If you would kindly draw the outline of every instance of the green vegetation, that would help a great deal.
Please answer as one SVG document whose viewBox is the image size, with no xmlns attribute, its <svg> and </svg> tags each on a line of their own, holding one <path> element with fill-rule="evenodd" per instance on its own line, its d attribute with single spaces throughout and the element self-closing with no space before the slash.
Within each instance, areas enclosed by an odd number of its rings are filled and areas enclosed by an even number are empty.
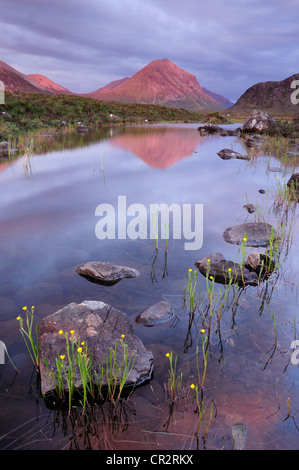
<svg viewBox="0 0 299 470">
<path fill-rule="evenodd" d="M 0 111 L 8 114 L 0 116 L 0 139 L 8 140 L 19 135 L 45 130 L 54 130 L 61 129 L 63 120 L 70 127 L 76 127 L 77 123 L 81 122 L 86 126 L 96 126 L 133 124 L 145 122 L 178 121 L 191 121 L 199 122 L 208 117 L 206 113 L 194 112 L 183 109 L 168 108 L 162 106 L 139 104 L 129 104 L 113 102 L 104 102 L 82 96 L 52 95 L 29 93 L 22 93 L 18 94 L 6 93 L 5 104 L 0 105 Z M 111 118 L 110 114 L 117 116 L 117 118 Z"/>
<path fill-rule="evenodd" d="M 195 290 L 197 282 L 197 271 L 190 268 L 189 270 L 188 281 L 187 290 L 189 298 L 190 309 L 190 313 L 194 312 L 194 311 L 196 307 L 196 303 L 197 301 L 195 297 Z"/>
<path fill-rule="evenodd" d="M 174 410 L 173 406 L 175 402 L 179 402 L 184 400 L 184 408 L 187 412 L 187 404 L 190 400 L 196 404 L 196 408 L 194 412 L 197 416 L 195 422 L 194 433 L 197 440 L 201 437 L 204 443 L 205 441 L 214 416 L 213 402 L 211 402 L 209 414 L 206 411 L 206 398 L 204 394 L 204 385 L 207 369 L 207 363 L 208 349 L 206 348 L 207 338 L 204 328 L 200 331 L 201 335 L 201 354 L 199 354 L 199 347 L 196 348 L 196 365 L 197 377 L 194 377 L 195 382 L 190 385 L 183 384 L 183 373 L 177 374 L 177 355 L 174 360 L 172 351 L 165 356 L 169 359 L 170 368 L 169 371 L 169 377 L 167 386 L 168 396 L 170 400 L 170 410 L 169 417 L 166 423 L 166 428 L 167 430 Z M 203 365 L 203 369 L 201 373 L 201 362 Z"/>
<path fill-rule="evenodd" d="M 170 368 L 169 372 L 168 387 L 167 386 L 169 396 L 172 404 L 175 400 L 176 400 L 181 396 L 183 391 L 182 384 L 182 373 L 180 373 L 177 377 L 177 358 L 178 358 L 177 354 L 173 361 L 173 355 L 172 350 L 170 353 L 166 353 L 166 357 L 168 357 L 169 361 Z"/>
<path fill-rule="evenodd" d="M 38 372 L 39 369 L 39 357 L 38 334 L 38 324 L 36 324 L 35 328 L 33 327 L 34 315 L 34 306 L 32 306 L 30 310 L 25 305 L 23 308 L 26 317 L 24 322 L 23 317 L 19 316 L 16 318 L 19 322 L 20 331 L 32 361 Z"/>
</svg>

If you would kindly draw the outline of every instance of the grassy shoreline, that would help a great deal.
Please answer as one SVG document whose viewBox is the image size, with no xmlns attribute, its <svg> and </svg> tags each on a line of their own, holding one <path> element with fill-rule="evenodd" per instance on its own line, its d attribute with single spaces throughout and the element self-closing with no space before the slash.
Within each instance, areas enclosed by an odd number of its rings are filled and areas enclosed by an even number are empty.
<svg viewBox="0 0 299 470">
<path fill-rule="evenodd" d="M 216 114 L 208 111 L 198 112 L 153 105 L 139 104 L 130 104 L 100 101 L 90 98 L 73 95 L 49 95 L 29 93 L 16 94 L 8 92 L 5 97 L 5 104 L 0 105 L 0 112 L 5 113 L 0 116 L 0 140 L 9 140 L 19 135 L 45 131 L 56 131 L 66 127 L 70 129 L 76 129 L 78 121 L 89 127 L 96 127 L 137 124 L 148 122 L 201 122 L 208 119 L 210 115 Z"/>
<path fill-rule="evenodd" d="M 189 111 L 184 109 L 168 108 L 163 106 L 143 104 L 131 104 L 99 101 L 91 98 L 74 95 L 53 95 L 29 93 L 6 93 L 5 104 L 0 105 L 0 142 L 8 141 L 10 149 L 14 149 L 9 158 L 14 157 L 23 153 L 48 152 L 53 146 L 57 148 L 74 147 L 91 143 L 100 138 L 108 137 L 108 128 L 113 127 L 120 127 L 134 125 L 161 123 L 200 123 L 209 122 L 216 125 L 242 123 L 248 115 L 245 111 L 238 114 L 228 109 L 221 112 L 209 111 Z M 278 130 L 273 134 L 279 139 L 291 138 L 299 139 L 299 117 L 293 114 L 286 115 L 283 110 L 280 115 L 276 113 L 272 116 L 277 120 Z M 88 137 L 80 134 L 76 131 L 79 122 L 89 128 Z M 49 145 L 49 138 L 55 137 L 55 145 Z"/>
</svg>

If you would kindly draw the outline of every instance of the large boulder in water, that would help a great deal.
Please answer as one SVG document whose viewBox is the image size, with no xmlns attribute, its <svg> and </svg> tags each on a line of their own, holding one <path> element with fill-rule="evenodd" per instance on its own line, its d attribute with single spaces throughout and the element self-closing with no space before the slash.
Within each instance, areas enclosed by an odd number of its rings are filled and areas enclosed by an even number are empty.
<svg viewBox="0 0 299 470">
<path fill-rule="evenodd" d="M 267 112 L 259 110 L 253 110 L 243 123 L 242 130 L 243 133 L 263 133 L 268 132 L 276 128 L 277 126 L 276 122 Z"/>
<path fill-rule="evenodd" d="M 120 266 L 112 264 L 108 262 L 91 261 L 77 267 L 76 272 L 87 279 L 93 282 L 105 285 L 113 285 L 125 278 L 133 278 L 139 276 L 139 272 L 135 269 L 125 266 Z"/>
<path fill-rule="evenodd" d="M 244 237 L 246 238 L 246 245 L 251 246 L 258 247 L 256 246 L 264 247 L 268 246 L 270 237 L 272 236 L 276 239 L 276 234 L 273 227 L 269 224 L 261 222 L 253 222 L 251 223 L 246 223 L 235 226 L 229 227 L 224 231 L 223 236 L 225 241 L 229 243 L 234 244 L 240 245 Z"/>
<path fill-rule="evenodd" d="M 99 365 L 105 366 L 107 357 L 109 357 L 110 351 L 117 343 L 117 364 L 123 364 L 123 349 L 120 341 L 123 335 L 127 345 L 129 358 L 134 356 L 135 360 L 133 368 L 127 380 L 126 385 L 138 384 L 150 378 L 153 367 L 153 355 L 145 347 L 141 340 L 136 335 L 126 314 L 101 301 L 85 301 L 79 304 L 73 303 L 39 321 L 39 333 L 41 388 L 43 393 L 48 394 L 53 387 L 48 378 L 48 371 L 56 373 L 56 360 L 59 355 L 66 355 L 66 340 L 64 334 L 59 334 L 60 330 L 72 337 L 75 341 L 84 341 L 87 346 L 87 350 L 92 356 L 92 369 L 99 371 Z M 79 372 L 76 376 L 76 386 L 79 390 L 82 385 Z M 104 373 L 103 386 L 107 385 Z M 70 335 L 71 329 L 75 332 Z M 49 370 L 45 365 L 46 360 Z M 65 387 L 67 391 L 67 383 Z"/>
<path fill-rule="evenodd" d="M 258 276 L 255 272 L 248 270 L 245 266 L 241 266 L 233 261 L 225 259 L 222 253 L 217 252 L 206 256 L 200 260 L 194 263 L 199 271 L 203 276 L 207 277 L 213 276 L 215 282 L 223 284 L 229 284 L 231 278 L 233 283 L 243 285 L 243 281 L 245 285 L 257 285 L 258 281 Z"/>
</svg>

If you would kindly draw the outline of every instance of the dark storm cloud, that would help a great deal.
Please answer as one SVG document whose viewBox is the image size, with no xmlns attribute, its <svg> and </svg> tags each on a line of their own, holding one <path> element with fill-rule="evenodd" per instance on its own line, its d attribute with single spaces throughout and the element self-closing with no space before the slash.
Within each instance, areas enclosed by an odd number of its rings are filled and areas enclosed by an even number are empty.
<svg viewBox="0 0 299 470">
<path fill-rule="evenodd" d="M 260 81 L 282 79 L 298 71 L 298 46 L 299 41 L 298 24 L 299 17 L 297 1 L 266 0 L 262 2 L 255 0 L 211 0 L 207 2 L 195 0 L 86 0 L 43 1 L 39 0 L 2 0 L 0 23 L 1 33 L 0 58 L 24 73 L 41 73 L 74 91 L 83 92 L 92 91 L 113 80 L 132 75 L 152 60 L 159 58 L 168 58 L 189 72 L 195 74 L 201 85 L 235 100 L 251 85 Z"/>
</svg>

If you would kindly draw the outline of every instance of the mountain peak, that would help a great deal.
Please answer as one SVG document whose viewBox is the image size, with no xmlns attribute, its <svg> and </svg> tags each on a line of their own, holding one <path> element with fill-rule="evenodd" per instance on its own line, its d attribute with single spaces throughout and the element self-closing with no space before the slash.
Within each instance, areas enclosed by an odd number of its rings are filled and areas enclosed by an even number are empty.
<svg viewBox="0 0 299 470">
<path fill-rule="evenodd" d="M 168 59 L 155 59 L 137 72 L 130 78 L 111 89 L 104 87 L 92 93 L 86 95 L 104 101 L 115 101 L 129 103 L 153 104 L 176 108 L 181 108 L 191 110 L 222 110 L 226 107 L 213 97 L 204 92 L 201 86 L 194 75 L 187 72 L 177 65 Z"/>
</svg>

